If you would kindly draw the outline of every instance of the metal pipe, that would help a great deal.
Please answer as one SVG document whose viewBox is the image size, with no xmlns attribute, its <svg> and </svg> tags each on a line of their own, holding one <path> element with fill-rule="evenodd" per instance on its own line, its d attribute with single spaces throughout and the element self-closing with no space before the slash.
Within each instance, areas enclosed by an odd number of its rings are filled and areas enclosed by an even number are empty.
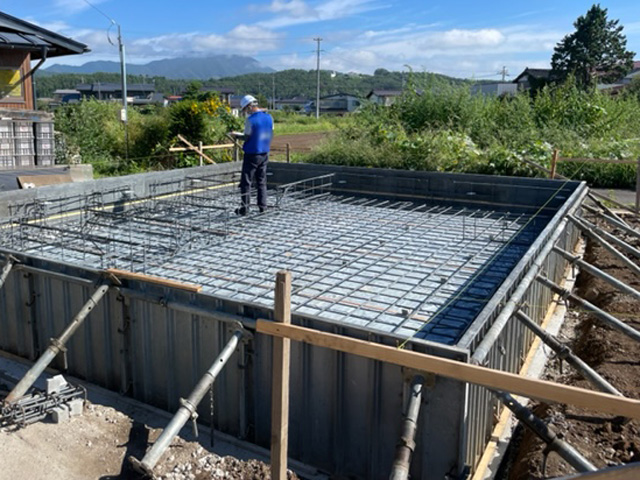
<svg viewBox="0 0 640 480">
<path fill-rule="evenodd" d="M 640 232 L 632 228 L 624 222 L 621 222 L 617 219 L 606 214 L 595 208 L 588 205 L 583 205 L 587 210 L 598 215 L 606 221 L 611 225 L 621 229 L 630 235 L 640 238 Z"/>
<path fill-rule="evenodd" d="M 556 352 L 559 358 L 565 360 L 579 372 L 586 379 L 601 391 L 610 393 L 614 395 L 623 396 L 621 393 L 574 353 L 568 346 L 561 343 L 555 337 L 544 330 L 527 315 L 522 310 L 518 310 L 514 316 L 538 336 L 547 345 Z"/>
<path fill-rule="evenodd" d="M 14 261 L 12 259 L 8 259 L 7 263 L 5 264 L 0 273 L 0 289 L 1 289 L 5 282 L 14 265 Z"/>
<path fill-rule="evenodd" d="M 631 327 L 615 317 L 587 301 L 554 283 L 554 282 L 543 276 L 539 275 L 537 279 L 540 283 L 547 287 L 559 295 L 564 299 L 568 299 L 573 303 L 593 313 L 598 319 L 615 329 L 623 333 L 637 341 L 640 341 L 640 332 Z"/>
<path fill-rule="evenodd" d="M 609 243 L 605 240 L 592 229 L 574 217 L 571 219 L 588 237 L 597 242 L 604 248 L 613 255 L 635 273 L 640 276 L 640 268 L 634 263 L 617 250 Z"/>
<path fill-rule="evenodd" d="M 517 288 L 506 303 L 474 352 L 471 358 L 471 363 L 479 365 L 484 364 L 485 360 L 504 327 L 518 307 L 521 300 L 538 274 L 556 242 L 563 233 L 569 219 L 565 217 L 558 225 L 548 240 L 525 275 L 519 283 Z"/>
<path fill-rule="evenodd" d="M 564 257 L 564 258 L 577 265 L 583 270 L 598 278 L 603 280 L 623 292 L 633 296 L 640 301 L 640 292 L 603 271 L 583 260 L 556 246 L 553 250 Z"/>
<path fill-rule="evenodd" d="M 241 330 L 236 330 L 232 336 L 206 373 L 197 384 L 187 399 L 180 399 L 181 406 L 155 443 L 145 455 L 141 461 L 130 455 L 129 460 L 137 471 L 153 478 L 153 469 L 171 442 L 189 419 L 196 420 L 197 416 L 197 407 L 235 350 L 240 340 L 245 333 Z"/>
<path fill-rule="evenodd" d="M 110 288 L 109 284 L 101 284 L 58 338 L 51 339 L 49 347 L 47 349 L 25 375 L 4 400 L 7 403 L 11 403 L 22 397 L 28 390 L 56 356 L 61 351 L 66 351 L 65 344 L 82 324 L 85 319 Z"/>
<path fill-rule="evenodd" d="M 554 451 L 578 472 L 592 472 L 598 469 L 592 464 L 572 446 L 558 437 L 554 430 L 527 408 L 515 400 L 509 393 L 496 391 L 494 393 L 501 400 L 504 405 L 512 411 L 519 421 L 541 438 L 547 445 L 548 451 Z"/>
<path fill-rule="evenodd" d="M 581 229 L 588 228 L 599 235 L 600 235 L 609 241 L 636 258 L 640 258 L 640 251 L 635 248 L 622 240 L 621 240 L 610 233 L 598 227 L 587 220 L 570 215 L 569 218 L 577 224 Z"/>
<path fill-rule="evenodd" d="M 406 480 L 409 476 L 409 471 L 412 455 L 415 449 L 415 438 L 419 413 L 422 401 L 422 394 L 425 381 L 423 375 L 417 375 L 413 377 L 411 385 L 411 396 L 405 417 L 401 429 L 401 435 L 396 448 L 395 456 L 389 480 Z"/>
</svg>

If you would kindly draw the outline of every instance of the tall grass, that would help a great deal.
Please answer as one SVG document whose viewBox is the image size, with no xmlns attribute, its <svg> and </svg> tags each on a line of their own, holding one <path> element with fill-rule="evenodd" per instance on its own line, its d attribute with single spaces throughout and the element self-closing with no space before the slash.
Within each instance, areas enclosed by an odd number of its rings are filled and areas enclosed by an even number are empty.
<svg viewBox="0 0 640 480">
<path fill-rule="evenodd" d="M 549 166 L 554 147 L 559 149 L 563 157 L 634 159 L 640 155 L 640 102 L 637 96 L 612 97 L 594 90 L 583 91 L 570 81 L 563 85 L 545 88 L 534 96 L 524 93 L 505 98 L 473 96 L 467 87 L 445 86 L 425 88 L 422 94 L 406 94 L 391 108 L 370 106 L 357 115 L 346 120 L 335 135 L 311 154 L 306 161 L 349 165 L 509 175 L 537 175 L 535 171 L 521 161 L 526 158 Z M 561 164 L 560 172 L 586 180 L 594 186 L 613 187 L 632 187 L 635 181 L 634 167 L 614 165 L 588 165 Z"/>
</svg>

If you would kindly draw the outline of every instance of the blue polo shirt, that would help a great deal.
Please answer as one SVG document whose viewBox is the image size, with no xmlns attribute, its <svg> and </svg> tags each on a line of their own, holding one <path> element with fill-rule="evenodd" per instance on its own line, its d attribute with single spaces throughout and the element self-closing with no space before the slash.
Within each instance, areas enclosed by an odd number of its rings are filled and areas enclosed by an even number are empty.
<svg viewBox="0 0 640 480">
<path fill-rule="evenodd" d="M 273 135 L 273 119 L 269 114 L 263 111 L 258 111 L 249 116 L 245 121 L 245 135 L 247 139 L 243 146 L 244 153 L 255 154 L 263 154 L 268 153 L 270 149 L 270 145 Z"/>
</svg>

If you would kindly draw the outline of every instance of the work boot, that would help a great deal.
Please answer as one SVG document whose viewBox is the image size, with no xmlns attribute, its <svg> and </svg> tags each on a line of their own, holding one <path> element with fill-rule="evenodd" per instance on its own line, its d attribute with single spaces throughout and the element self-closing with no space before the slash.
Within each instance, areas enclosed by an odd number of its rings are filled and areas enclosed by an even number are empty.
<svg viewBox="0 0 640 480">
<path fill-rule="evenodd" d="M 239 216 L 246 216 L 247 214 L 247 208 L 245 207 L 240 207 L 235 209 L 235 214 Z"/>
</svg>

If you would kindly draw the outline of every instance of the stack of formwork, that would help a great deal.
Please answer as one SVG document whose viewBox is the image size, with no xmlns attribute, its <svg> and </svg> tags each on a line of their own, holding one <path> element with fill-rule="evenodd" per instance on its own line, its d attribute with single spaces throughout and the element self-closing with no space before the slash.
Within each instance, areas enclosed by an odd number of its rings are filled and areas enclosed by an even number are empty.
<svg viewBox="0 0 640 480">
<path fill-rule="evenodd" d="M 35 146 L 34 139 L 33 122 L 29 120 L 14 120 L 13 122 L 15 158 L 14 166 L 18 168 L 25 167 L 31 167 L 35 166 Z"/>
<path fill-rule="evenodd" d="M 36 154 L 36 164 L 39 166 L 52 166 L 55 162 L 54 124 L 50 121 L 40 121 L 34 123 Z"/>
<path fill-rule="evenodd" d="M 13 123 L 11 119 L 0 119 L 0 169 L 6 169 L 13 168 L 15 164 L 14 153 L 15 152 L 14 145 Z"/>
</svg>

